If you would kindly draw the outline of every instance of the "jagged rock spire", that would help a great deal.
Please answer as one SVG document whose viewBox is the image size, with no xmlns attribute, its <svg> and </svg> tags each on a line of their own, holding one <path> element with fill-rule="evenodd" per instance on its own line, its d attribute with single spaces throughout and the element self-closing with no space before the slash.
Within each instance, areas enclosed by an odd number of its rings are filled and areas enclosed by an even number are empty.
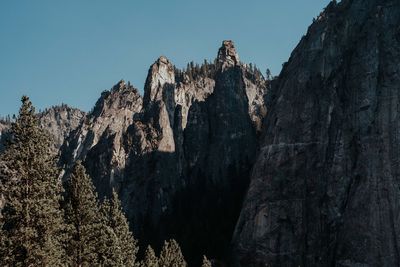
<svg viewBox="0 0 400 267">
<path fill-rule="evenodd" d="M 124 80 L 122 79 L 112 88 L 115 89 L 122 89 L 124 88 L 126 84 Z"/>
<path fill-rule="evenodd" d="M 175 82 L 174 68 L 168 59 L 164 56 L 160 56 L 151 66 L 149 70 L 144 89 L 144 106 L 146 106 L 151 102 L 158 101 L 163 99 L 165 95 L 165 91 L 174 86 Z"/>
<path fill-rule="evenodd" d="M 175 78 L 174 67 L 165 56 L 160 56 L 151 66 L 149 70 L 144 89 L 144 98 L 143 107 L 145 115 L 147 121 L 158 120 L 155 126 L 161 133 L 162 138 L 158 146 L 158 150 L 165 152 L 171 152 L 175 150 L 175 146 L 172 128 L 174 124 L 175 96 Z"/>
<path fill-rule="evenodd" d="M 240 60 L 239 61 L 239 56 L 236 51 L 233 41 L 229 40 L 223 40 L 222 45 L 219 50 L 218 53 L 217 60 L 218 58 L 218 68 L 222 68 L 223 71 L 227 68 L 235 66 L 239 64 Z"/>
</svg>

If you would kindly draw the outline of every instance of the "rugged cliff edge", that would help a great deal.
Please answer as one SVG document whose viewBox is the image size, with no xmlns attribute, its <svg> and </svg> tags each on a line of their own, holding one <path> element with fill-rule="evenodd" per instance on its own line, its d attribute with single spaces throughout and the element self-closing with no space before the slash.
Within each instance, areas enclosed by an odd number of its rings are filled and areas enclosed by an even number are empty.
<svg viewBox="0 0 400 267">
<path fill-rule="evenodd" d="M 78 159 L 82 160 L 86 159 L 86 166 L 94 181 L 96 187 L 100 194 L 110 193 L 112 187 L 119 183 L 126 164 L 126 153 L 123 141 L 123 136 L 127 128 L 132 124 L 134 114 L 141 110 L 142 106 L 142 98 L 135 88 L 121 79 L 110 91 L 103 91 L 95 106 L 92 111 L 87 114 L 77 129 L 71 132 L 61 148 L 61 153 L 60 162 L 68 174 L 69 167 Z"/>
<path fill-rule="evenodd" d="M 65 139 L 69 136 L 70 132 L 76 129 L 85 115 L 85 112 L 75 108 L 70 107 L 67 105 L 63 104 L 58 106 L 54 106 L 43 111 L 37 114 L 39 122 L 42 128 L 46 130 L 49 134 L 51 139 L 52 139 L 53 147 L 52 151 L 57 154 Z M 12 120 L 10 118 L 7 120 L 0 120 L 0 153 L 4 148 L 4 144 L 6 141 L 7 135 L 7 131 L 10 129 Z"/>
<path fill-rule="evenodd" d="M 54 152 L 57 153 L 64 142 L 71 132 L 77 128 L 86 114 L 78 109 L 69 107 L 69 106 L 64 104 L 59 106 L 54 106 L 43 111 L 38 114 L 39 124 L 40 122 L 41 127 L 47 130 L 53 140 L 54 148 Z"/>
<path fill-rule="evenodd" d="M 233 255 L 238 266 L 399 266 L 400 262 L 400 164 L 399 152 L 400 140 L 399 96 L 400 73 L 400 2 L 391 0 L 344 0 L 339 3 L 332 2 L 310 27 L 307 34 L 295 49 L 271 91 L 265 125 L 265 131 L 260 153 L 252 172 L 251 182 L 235 232 L 233 243 L 234 247 Z"/>
<path fill-rule="evenodd" d="M 61 149 L 61 162 L 67 172 L 74 161 L 79 159 L 83 161 L 101 197 L 109 195 L 113 187 L 118 191 L 125 211 L 136 235 L 143 244 L 151 243 L 156 248 L 162 244 L 162 240 L 172 237 L 178 239 L 189 262 L 201 261 L 201 254 L 223 259 L 227 254 L 232 235 L 240 210 L 243 197 L 249 181 L 249 173 L 257 152 L 258 138 L 266 112 L 264 100 L 269 84 L 256 68 L 251 68 L 241 63 L 232 41 L 224 41 L 214 62 L 191 66 L 183 71 L 176 69 L 166 57 L 162 56 L 150 67 L 144 88 L 143 99 L 136 90 L 122 81 L 109 91 L 104 92 L 92 112 L 88 114 L 81 124 L 67 139 Z"/>
</svg>

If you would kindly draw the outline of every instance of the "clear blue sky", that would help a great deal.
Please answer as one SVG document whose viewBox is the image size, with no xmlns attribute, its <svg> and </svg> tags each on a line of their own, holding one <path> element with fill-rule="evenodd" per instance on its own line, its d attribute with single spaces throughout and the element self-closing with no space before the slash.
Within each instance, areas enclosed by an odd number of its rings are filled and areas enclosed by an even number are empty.
<svg viewBox="0 0 400 267">
<path fill-rule="evenodd" d="M 129 81 L 142 92 L 148 68 L 160 55 L 166 55 L 177 67 L 184 67 L 188 61 L 201 62 L 215 57 L 222 40 L 231 39 L 235 41 L 236 47 L 243 62 L 253 62 L 264 72 L 268 66 L 274 75 L 279 74 L 282 63 L 286 61 L 311 22 L 329 2 L 329 0 L 197 0 L 67 0 L 0 0 L 0 116 L 17 112 L 21 95 L 28 94 L 39 109 L 63 102 L 87 111 L 92 107 L 102 91 L 108 89 L 120 79 Z"/>
</svg>

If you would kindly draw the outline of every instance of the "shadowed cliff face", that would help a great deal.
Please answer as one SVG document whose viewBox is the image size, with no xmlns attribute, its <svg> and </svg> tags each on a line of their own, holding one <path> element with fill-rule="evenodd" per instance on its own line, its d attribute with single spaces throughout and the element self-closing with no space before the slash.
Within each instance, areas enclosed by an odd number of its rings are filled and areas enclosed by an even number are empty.
<svg viewBox="0 0 400 267">
<path fill-rule="evenodd" d="M 110 194 L 112 188 L 117 188 L 125 211 L 136 235 L 143 244 L 151 243 L 157 249 L 164 239 L 175 238 L 179 241 L 188 260 L 197 264 L 203 254 L 213 257 L 221 258 L 227 254 L 235 224 L 240 211 L 241 202 L 249 181 L 249 172 L 256 156 L 257 144 L 257 134 L 261 129 L 261 122 L 266 112 L 264 100 L 268 85 L 260 73 L 240 63 L 232 41 L 224 41 L 215 63 L 194 67 L 190 70 L 178 71 L 167 58 L 162 56 L 150 67 L 144 88 L 143 101 L 135 89 L 122 83 L 117 84 L 110 92 L 104 92 L 93 110 L 79 127 L 69 137 L 63 145 L 61 161 L 66 170 L 76 159 L 82 159 L 101 197 Z"/>
<path fill-rule="evenodd" d="M 310 28 L 292 54 L 271 91 L 265 125 L 265 131 L 260 153 L 253 169 L 250 186 L 235 230 L 233 255 L 238 266 L 399 266 L 400 218 L 400 164 L 399 152 L 400 140 L 399 96 L 400 73 L 400 1 L 348 0 L 337 4 L 331 3 Z"/>
</svg>

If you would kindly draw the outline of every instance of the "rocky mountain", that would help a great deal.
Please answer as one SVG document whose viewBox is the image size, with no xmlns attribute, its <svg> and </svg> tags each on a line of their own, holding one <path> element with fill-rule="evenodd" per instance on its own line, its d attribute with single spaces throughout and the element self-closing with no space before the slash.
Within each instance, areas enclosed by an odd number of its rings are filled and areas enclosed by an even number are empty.
<svg viewBox="0 0 400 267">
<path fill-rule="evenodd" d="M 163 55 L 149 69 L 142 98 L 136 89 L 122 81 L 101 96 L 92 112 L 88 113 L 82 123 L 67 139 L 62 148 L 61 164 L 67 170 L 77 158 L 83 161 L 101 197 L 109 195 L 113 187 L 118 191 L 129 220 L 137 237 L 145 244 L 150 243 L 158 249 L 161 241 L 173 237 L 179 241 L 187 258 L 193 262 L 200 261 L 202 253 L 219 258 L 226 256 L 243 197 L 249 181 L 249 173 L 256 156 L 258 145 L 258 138 L 266 112 L 264 100 L 269 84 L 257 69 L 241 63 L 232 41 L 224 41 L 215 62 L 193 65 L 185 70 L 179 70 Z"/>
<path fill-rule="evenodd" d="M 110 91 L 104 91 L 91 112 L 87 114 L 79 127 L 69 135 L 61 149 L 61 162 L 66 167 L 72 164 L 78 159 L 84 159 L 87 157 L 95 165 L 92 169 L 92 177 L 95 178 L 95 185 L 100 192 L 109 191 L 115 180 L 117 180 L 125 166 L 126 154 L 123 144 L 122 136 L 130 124 L 132 123 L 134 114 L 142 109 L 142 99 L 137 90 L 123 81 L 119 81 Z"/>
<path fill-rule="evenodd" d="M 265 130 L 259 154 L 252 171 L 251 181 L 240 217 L 235 229 L 233 255 L 238 266 L 400 266 L 400 179 L 399 151 L 400 141 L 399 93 L 400 75 L 400 2 L 396 0 L 343 0 L 339 3 L 332 1 L 311 26 L 294 51 L 268 95 L 268 113 L 265 119 Z"/>
<path fill-rule="evenodd" d="M 235 267 L 282 266 L 328 266 L 347 267 L 400 265 L 400 158 L 398 153 L 400 145 L 399 89 L 400 79 L 400 2 L 396 0 L 333 0 L 314 21 L 283 67 L 281 74 L 274 81 L 265 80 L 257 68 L 241 62 L 232 41 L 224 41 L 215 60 L 201 65 L 189 63 L 187 69 L 179 70 L 163 55 L 149 69 L 142 96 L 131 84 L 121 81 L 108 91 L 102 93 L 92 111 L 86 114 L 63 106 L 50 109 L 38 115 L 42 126 L 50 131 L 55 141 L 55 150 L 60 149 L 60 163 L 66 177 L 75 160 L 82 160 L 95 185 L 100 197 L 109 196 L 112 189 L 116 189 L 135 235 L 144 247 L 149 243 L 158 251 L 164 239 L 177 238 L 190 265 L 199 265 L 203 253 L 213 259 L 220 259 Z M 10 122 L 0 121 L 0 138 L 4 138 Z"/>
<path fill-rule="evenodd" d="M 71 131 L 75 130 L 80 124 L 85 115 L 85 113 L 78 109 L 69 107 L 69 106 L 64 104 L 59 106 L 54 106 L 43 111 L 38 114 L 39 120 L 40 125 L 49 132 L 54 142 L 54 151 L 58 152 L 64 141 L 69 135 Z"/>
<path fill-rule="evenodd" d="M 51 138 L 52 138 L 54 146 L 53 152 L 56 154 L 58 153 L 60 148 L 64 141 L 69 135 L 71 131 L 75 129 L 80 125 L 81 121 L 85 115 L 85 113 L 78 109 L 69 107 L 68 105 L 63 104 L 58 106 L 54 106 L 43 111 L 37 114 L 39 121 L 40 125 L 49 132 Z M 0 152 L 4 147 L 4 143 L 7 137 L 7 132 L 11 125 L 12 119 L 8 118 L 7 120 L 0 120 Z"/>
</svg>

